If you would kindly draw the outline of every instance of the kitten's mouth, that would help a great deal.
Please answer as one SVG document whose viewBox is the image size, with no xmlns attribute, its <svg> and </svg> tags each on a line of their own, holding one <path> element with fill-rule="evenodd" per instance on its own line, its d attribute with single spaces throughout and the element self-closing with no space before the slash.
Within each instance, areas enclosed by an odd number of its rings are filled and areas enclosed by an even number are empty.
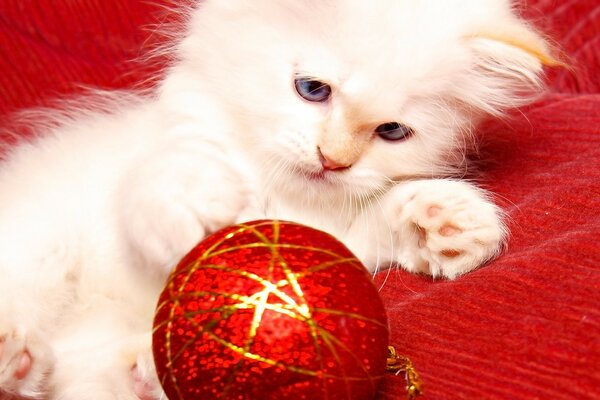
<svg viewBox="0 0 600 400">
<path fill-rule="evenodd" d="M 310 180 L 310 181 L 321 182 L 325 182 L 330 180 L 326 171 L 325 170 L 317 171 L 304 169 L 300 169 L 299 172 L 304 178 Z"/>
<path fill-rule="evenodd" d="M 311 180 L 322 181 L 327 179 L 325 171 L 322 171 L 318 172 L 306 172 L 306 174 L 307 178 Z"/>
</svg>

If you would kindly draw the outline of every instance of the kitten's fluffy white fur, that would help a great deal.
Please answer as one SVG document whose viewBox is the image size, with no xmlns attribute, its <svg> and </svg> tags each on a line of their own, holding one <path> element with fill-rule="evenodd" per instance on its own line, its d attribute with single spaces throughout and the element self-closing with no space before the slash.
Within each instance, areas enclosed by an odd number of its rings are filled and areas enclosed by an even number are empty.
<svg viewBox="0 0 600 400">
<path fill-rule="evenodd" d="M 40 399 L 152 399 L 160 397 L 150 354 L 150 331 L 155 301 L 171 266 L 206 234 L 234 222 L 259 218 L 277 218 L 295 221 L 326 230 L 343 240 L 373 271 L 396 262 L 408 270 L 453 278 L 482 264 L 498 252 L 505 236 L 499 210 L 479 188 L 455 178 L 464 167 L 464 154 L 475 125 L 486 114 L 500 115 L 505 109 L 526 103 L 539 89 L 542 63 L 550 59 L 545 41 L 514 14 L 508 0 L 379 0 L 371 3 L 363 0 L 207 0 L 190 13 L 187 33 L 173 49 L 174 62 L 153 95 L 113 94 L 102 107 L 79 106 L 78 113 L 56 113 L 58 123 L 7 153 L 0 171 L 0 391 Z M 331 86 L 331 97 L 322 102 L 306 101 L 295 91 L 294 78 L 300 76 L 312 77 Z M 388 141 L 375 134 L 378 125 L 399 121 L 415 132 L 404 140 Z M 347 168 L 324 170 L 325 161 Z"/>
</svg>

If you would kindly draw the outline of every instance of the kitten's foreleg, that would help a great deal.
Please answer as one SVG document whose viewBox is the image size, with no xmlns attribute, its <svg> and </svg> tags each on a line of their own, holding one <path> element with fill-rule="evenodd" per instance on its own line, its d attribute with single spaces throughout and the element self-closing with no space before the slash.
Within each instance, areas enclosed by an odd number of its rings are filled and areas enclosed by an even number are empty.
<svg viewBox="0 0 600 400">
<path fill-rule="evenodd" d="M 366 230 L 364 221 L 354 225 L 349 246 L 373 272 L 397 264 L 412 272 L 441 276 L 452 279 L 477 267 L 496 256 L 501 250 L 506 234 L 500 209 L 490 200 L 484 191 L 464 181 L 439 179 L 400 182 L 384 196 L 377 205 L 377 211 L 363 217 L 362 221 L 369 217 L 369 226 Z"/>
<path fill-rule="evenodd" d="M 494 257 L 500 252 L 506 235 L 499 208 L 490 200 L 484 191 L 464 181 L 438 179 L 414 181 L 399 184 L 392 189 L 384 201 L 384 210 L 396 239 L 394 259 L 410 271 L 428 273 L 434 276 L 443 276 L 452 279 L 477 267 Z"/>
<path fill-rule="evenodd" d="M 74 270 L 70 268 L 72 259 L 50 242 L 32 239 L 27 240 L 27 235 L 36 236 L 26 230 L 18 231 L 13 228 L 13 235 L 3 234 L 0 229 L 0 298 L 0 399 L 4 399 L 3 393 L 35 399 L 46 399 L 46 383 L 53 370 L 56 357 L 50 341 L 54 329 L 60 322 L 61 315 L 67 311 L 74 298 L 74 292 L 68 277 Z M 11 227 L 10 219 L 4 218 L 2 227 Z M 22 251 L 28 247 L 28 251 Z"/>
<path fill-rule="evenodd" d="M 184 254 L 206 235 L 229 224 L 233 223 L 246 201 L 246 195 L 240 178 L 227 154 L 217 145 L 195 138 L 174 139 L 164 147 L 140 160 L 122 182 L 119 197 L 119 223 L 133 252 L 143 259 L 144 263 L 163 273 L 168 272 Z"/>
<path fill-rule="evenodd" d="M 49 395 L 43 400 L 77 400 L 91 398 L 101 400 L 159 400 L 164 396 L 154 368 L 151 343 L 151 311 L 140 309 L 131 309 L 121 301 L 99 297 L 91 297 L 86 304 L 78 309 L 70 320 L 58 334 L 54 343 L 57 359 L 53 373 L 49 382 Z"/>
</svg>

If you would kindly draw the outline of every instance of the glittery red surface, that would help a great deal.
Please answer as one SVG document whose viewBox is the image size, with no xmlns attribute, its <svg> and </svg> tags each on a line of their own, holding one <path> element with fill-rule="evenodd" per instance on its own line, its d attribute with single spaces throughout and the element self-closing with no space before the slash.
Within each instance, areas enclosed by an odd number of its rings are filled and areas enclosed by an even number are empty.
<svg viewBox="0 0 600 400">
<path fill-rule="evenodd" d="M 347 249 L 334 238 L 322 232 L 293 223 L 269 221 L 257 221 L 225 229 L 204 240 L 182 260 L 171 276 L 160 298 L 156 313 L 153 340 L 154 355 L 159 377 L 169 399 L 258 399 L 262 400 L 301 399 L 373 399 L 379 382 L 385 372 L 388 338 L 387 321 L 384 308 L 369 274 Z"/>
</svg>

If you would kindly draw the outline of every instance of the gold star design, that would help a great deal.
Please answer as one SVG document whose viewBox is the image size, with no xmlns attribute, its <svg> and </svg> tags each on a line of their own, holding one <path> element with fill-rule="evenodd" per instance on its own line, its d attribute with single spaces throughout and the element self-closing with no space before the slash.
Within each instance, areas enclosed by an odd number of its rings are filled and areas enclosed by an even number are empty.
<svg viewBox="0 0 600 400">
<path fill-rule="evenodd" d="M 356 313 L 350 313 L 338 310 L 311 307 L 306 300 L 299 280 L 306 275 L 329 268 L 339 264 L 348 264 L 363 270 L 362 266 L 356 258 L 343 256 L 325 249 L 279 242 L 280 225 L 279 221 L 265 221 L 254 224 L 239 225 L 237 229 L 212 245 L 193 263 L 182 269 L 178 269 L 170 279 L 167 289 L 173 294 L 172 298 L 167 299 L 157 306 L 157 314 L 163 307 L 170 307 L 169 318 L 155 326 L 154 331 L 161 329 L 166 325 L 165 336 L 168 375 L 164 378 L 169 378 L 179 397 L 183 400 L 176 375 L 173 370 L 174 363 L 183 355 L 185 351 L 204 336 L 209 338 L 229 350 L 241 356 L 228 379 L 221 398 L 225 398 L 234 382 L 236 374 L 247 360 L 251 360 L 283 368 L 289 371 L 310 376 L 319 376 L 325 387 L 325 378 L 340 379 L 346 381 L 368 381 L 374 384 L 381 376 L 372 376 L 358 357 L 354 356 L 355 361 L 361 366 L 365 376 L 356 377 L 331 375 L 322 373 L 325 367 L 321 347 L 322 342 L 331 353 L 343 372 L 342 361 L 339 355 L 340 349 L 351 355 L 351 350 L 333 334 L 320 326 L 312 317 L 315 312 L 347 317 L 371 323 L 388 329 L 382 322 L 368 318 Z M 252 352 L 251 349 L 266 310 L 275 312 L 306 324 L 320 365 L 320 370 L 313 370 L 290 365 Z M 239 275 L 241 279 L 249 279 L 258 284 L 259 288 L 253 294 L 224 293 L 201 290 L 193 292 L 184 292 L 187 283 L 198 269 L 211 269 Z M 232 266 L 206 263 L 213 257 L 224 253 L 259 247 L 268 248 L 271 255 L 265 277 Z M 253 310 L 253 315 L 243 345 L 237 345 L 216 335 L 212 329 L 221 322 L 228 319 L 239 310 Z M 318 264 L 302 272 L 294 272 L 280 253 L 281 248 L 304 250 L 325 253 L 331 257 L 331 261 Z M 233 301 L 233 303 L 209 309 L 197 310 L 180 315 L 174 315 L 181 303 L 188 299 L 206 296 L 219 296 Z M 173 321 L 182 317 L 197 330 L 196 336 L 190 339 L 175 354 L 170 344 L 173 333 Z M 258 242 L 231 247 L 220 248 L 224 242 L 249 231 L 256 236 Z M 215 319 L 203 325 L 198 324 L 194 319 L 198 314 L 219 313 L 221 319 Z M 258 228 L 265 225 L 272 225 L 273 231 L 272 240 L 265 236 Z M 173 283 L 173 276 L 186 275 L 176 289 Z M 276 269 L 283 273 L 284 279 L 274 280 Z M 287 294 L 283 288 L 290 288 L 293 296 Z"/>
</svg>

